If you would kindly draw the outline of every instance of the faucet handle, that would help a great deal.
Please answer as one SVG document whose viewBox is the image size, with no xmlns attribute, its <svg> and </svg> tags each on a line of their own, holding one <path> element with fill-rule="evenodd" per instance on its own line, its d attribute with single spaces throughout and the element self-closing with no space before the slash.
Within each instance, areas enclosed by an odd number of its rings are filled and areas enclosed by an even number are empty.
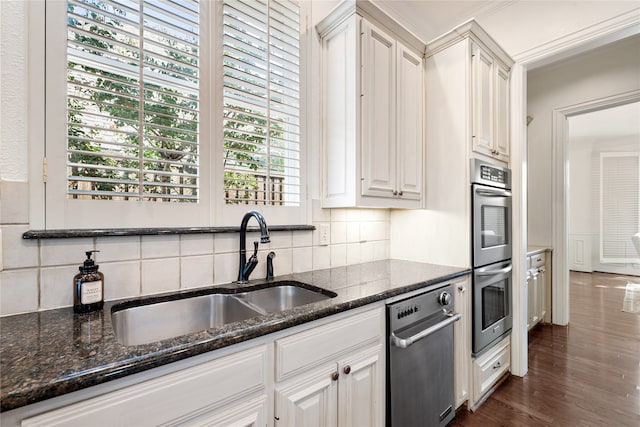
<svg viewBox="0 0 640 427">
<path fill-rule="evenodd" d="M 254 246 L 254 251 L 253 256 L 257 256 L 258 249 L 259 243 L 258 241 L 255 241 L 253 242 Z"/>
<path fill-rule="evenodd" d="M 273 280 L 274 274 L 273 263 L 273 259 L 276 255 L 275 252 L 271 251 L 267 256 L 267 267 L 266 280 L 269 281 Z"/>
</svg>

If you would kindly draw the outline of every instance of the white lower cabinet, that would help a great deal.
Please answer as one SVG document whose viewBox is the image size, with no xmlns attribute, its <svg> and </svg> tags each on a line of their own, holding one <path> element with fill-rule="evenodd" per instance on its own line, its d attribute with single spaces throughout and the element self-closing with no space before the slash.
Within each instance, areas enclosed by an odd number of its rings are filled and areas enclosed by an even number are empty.
<svg viewBox="0 0 640 427">
<path fill-rule="evenodd" d="M 492 347 L 486 352 L 473 360 L 472 367 L 472 380 L 473 384 L 472 391 L 472 408 L 479 406 L 489 393 L 510 369 L 510 337 L 508 336 Z"/>
<path fill-rule="evenodd" d="M 385 351 L 382 338 L 384 329 L 384 307 L 325 325 L 276 341 L 276 380 L 283 379 L 276 383 L 275 402 L 275 418 L 277 426 L 384 426 L 384 412 L 385 398 L 384 387 Z"/>
<path fill-rule="evenodd" d="M 129 425 L 134 426 L 181 425 L 252 426 L 265 425 L 270 399 L 265 386 L 273 370 L 268 361 L 268 347 L 264 345 L 208 362 L 83 401 L 33 417 L 22 420 L 22 427 L 51 426 L 100 426 Z"/>
<path fill-rule="evenodd" d="M 528 310 L 527 323 L 528 329 L 530 329 L 540 322 L 544 320 L 547 313 L 547 298 L 549 290 L 548 278 L 546 265 L 548 256 L 544 253 L 535 254 L 528 257 L 529 269 L 527 273 Z"/>
<path fill-rule="evenodd" d="M 101 385 L 83 392 L 62 396 L 64 403 L 42 402 L 12 411 L 10 418 L 3 412 L 2 425 L 9 427 L 20 425 L 24 427 L 51 426 L 271 426 L 383 426 L 385 399 L 385 350 L 384 346 L 385 324 L 385 305 L 381 303 L 372 308 L 354 310 L 356 314 L 341 314 L 296 327 L 297 332 L 283 331 L 262 338 L 252 347 L 248 341 L 235 353 L 225 349 L 227 355 L 183 368 L 160 367 L 168 373 L 163 374 L 153 370 L 140 374 L 139 380 L 125 378 L 122 387 L 109 383 L 109 391 L 99 392 Z"/>
</svg>

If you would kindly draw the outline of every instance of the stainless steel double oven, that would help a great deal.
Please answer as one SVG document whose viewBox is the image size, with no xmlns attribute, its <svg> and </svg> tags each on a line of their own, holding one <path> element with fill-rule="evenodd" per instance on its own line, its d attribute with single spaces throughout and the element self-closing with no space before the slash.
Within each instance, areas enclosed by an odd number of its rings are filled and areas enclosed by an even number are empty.
<svg viewBox="0 0 640 427">
<path fill-rule="evenodd" d="M 472 190 L 472 222 L 473 294 L 473 354 L 480 354 L 512 329 L 512 322 L 512 266 L 511 262 L 512 252 L 511 228 L 512 214 L 511 185 L 511 173 L 509 169 L 493 165 L 473 158 L 471 164 Z"/>
</svg>

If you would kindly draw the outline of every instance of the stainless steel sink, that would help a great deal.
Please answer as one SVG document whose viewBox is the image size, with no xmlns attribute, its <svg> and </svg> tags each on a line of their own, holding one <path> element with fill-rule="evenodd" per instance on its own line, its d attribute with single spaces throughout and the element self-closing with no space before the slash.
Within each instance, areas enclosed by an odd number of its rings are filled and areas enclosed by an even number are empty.
<svg viewBox="0 0 640 427">
<path fill-rule="evenodd" d="M 193 296 L 181 296 L 177 299 L 165 300 L 151 303 L 143 302 L 139 305 L 134 305 L 130 302 L 114 306 L 111 315 L 114 332 L 118 341 L 125 345 L 136 345 L 145 344 L 221 326 L 258 316 L 290 309 L 308 304 L 322 301 L 337 296 L 335 293 L 318 288 L 311 288 L 299 282 L 274 282 L 267 287 L 252 289 L 240 293 L 228 294 L 217 293 Z"/>
<path fill-rule="evenodd" d="M 233 296 L 224 294 L 210 294 L 206 295 L 155 303 L 127 308 L 112 312 L 112 323 L 117 340 L 124 345 L 139 345 L 200 331 L 247 319 L 264 314 L 249 307 Z"/>
<path fill-rule="evenodd" d="M 268 313 L 272 313 L 282 311 L 332 298 L 330 294 L 312 290 L 293 285 L 282 285 L 260 289 L 236 295 L 251 305 L 262 309 Z"/>
</svg>

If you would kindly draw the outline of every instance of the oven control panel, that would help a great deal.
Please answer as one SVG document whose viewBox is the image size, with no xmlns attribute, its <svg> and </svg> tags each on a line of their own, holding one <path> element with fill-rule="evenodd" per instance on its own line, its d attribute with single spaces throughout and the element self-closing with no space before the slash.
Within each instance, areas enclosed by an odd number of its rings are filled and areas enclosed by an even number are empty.
<svg viewBox="0 0 640 427">
<path fill-rule="evenodd" d="M 509 169 L 491 164 L 477 159 L 471 159 L 471 173 L 472 183 L 481 184 L 507 189 L 511 189 L 511 174 Z"/>
<path fill-rule="evenodd" d="M 437 289 L 395 303 L 388 306 L 388 311 L 389 321 L 397 328 L 407 326 L 423 319 L 434 317 L 436 315 L 441 315 L 443 311 L 447 312 L 451 310 L 454 302 L 452 291 L 452 285 L 449 284 Z"/>
</svg>

